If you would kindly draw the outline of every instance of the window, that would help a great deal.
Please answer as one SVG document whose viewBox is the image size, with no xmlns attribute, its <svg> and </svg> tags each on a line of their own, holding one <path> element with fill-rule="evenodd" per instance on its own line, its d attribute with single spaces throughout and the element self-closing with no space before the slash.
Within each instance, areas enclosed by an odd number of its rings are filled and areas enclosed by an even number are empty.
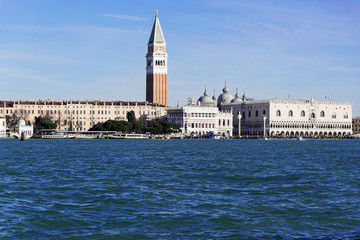
<svg viewBox="0 0 360 240">
<path fill-rule="evenodd" d="M 348 114 L 346 112 L 344 115 L 344 119 L 348 119 Z"/>
<path fill-rule="evenodd" d="M 289 117 L 292 117 L 293 115 L 293 111 L 291 109 L 288 114 Z"/>
<path fill-rule="evenodd" d="M 277 116 L 281 116 L 281 114 L 280 110 L 277 110 L 276 115 Z"/>
<path fill-rule="evenodd" d="M 311 118 L 315 118 L 315 113 L 311 113 Z"/>
<path fill-rule="evenodd" d="M 266 115 L 266 111 L 264 109 L 263 111 L 263 115 Z"/>
<path fill-rule="evenodd" d="M 325 117 L 325 115 L 324 111 L 321 111 L 320 113 L 320 117 Z"/>
<path fill-rule="evenodd" d="M 248 112 L 248 117 L 251 117 L 251 111 Z"/>
<path fill-rule="evenodd" d="M 256 114 L 255 114 L 257 118 L 258 116 L 258 110 L 256 110 Z"/>
<path fill-rule="evenodd" d="M 305 117 L 305 111 L 303 109 L 301 112 L 301 117 Z"/>
<path fill-rule="evenodd" d="M 336 119 L 336 113 L 333 113 L 332 116 L 333 119 Z"/>
</svg>

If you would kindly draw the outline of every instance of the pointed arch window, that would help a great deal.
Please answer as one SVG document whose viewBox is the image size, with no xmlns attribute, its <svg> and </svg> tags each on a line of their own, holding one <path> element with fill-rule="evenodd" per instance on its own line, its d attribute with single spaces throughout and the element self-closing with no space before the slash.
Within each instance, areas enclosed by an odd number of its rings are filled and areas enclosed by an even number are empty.
<svg viewBox="0 0 360 240">
<path fill-rule="evenodd" d="M 256 114 L 255 112 L 256 117 L 258 117 L 258 110 L 256 110 Z"/>
<path fill-rule="evenodd" d="M 325 117 L 325 112 L 323 111 L 320 112 L 320 117 Z"/>
<path fill-rule="evenodd" d="M 281 112 L 282 111 L 278 110 L 277 109 L 276 116 L 280 116 L 279 117 L 281 116 Z"/>
<path fill-rule="evenodd" d="M 305 111 L 303 109 L 301 112 L 301 117 L 305 117 Z"/>
<path fill-rule="evenodd" d="M 311 113 L 311 118 L 315 118 L 315 113 Z"/>
<path fill-rule="evenodd" d="M 336 119 L 336 114 L 335 111 L 332 115 L 332 119 Z"/>
<path fill-rule="evenodd" d="M 344 119 L 348 119 L 348 113 L 345 113 L 344 115 Z"/>
<path fill-rule="evenodd" d="M 293 111 L 291 109 L 288 114 L 289 117 L 292 117 L 293 115 Z"/>
</svg>

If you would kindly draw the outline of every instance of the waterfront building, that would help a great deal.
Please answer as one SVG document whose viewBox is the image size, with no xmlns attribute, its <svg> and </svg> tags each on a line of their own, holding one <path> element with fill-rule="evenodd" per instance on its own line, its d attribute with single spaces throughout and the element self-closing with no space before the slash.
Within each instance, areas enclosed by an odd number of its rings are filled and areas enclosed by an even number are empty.
<svg viewBox="0 0 360 240">
<path fill-rule="evenodd" d="M 313 98 L 307 99 L 283 98 L 276 98 L 265 100 L 260 100 L 246 99 L 245 93 L 241 100 L 238 95 L 229 103 L 220 104 L 221 111 L 231 111 L 234 113 L 233 120 L 233 132 L 235 136 L 250 137 L 259 137 L 263 136 L 278 137 L 307 137 L 316 138 L 339 137 L 347 136 L 352 134 L 351 124 L 352 114 L 352 102 L 340 102 L 326 98 L 322 99 L 317 99 Z"/>
<path fill-rule="evenodd" d="M 19 117 L 33 124 L 35 121 L 35 117 L 49 115 L 58 125 L 58 129 L 63 130 L 85 131 L 95 125 L 95 124 L 104 122 L 108 120 L 126 120 L 127 112 L 134 111 L 136 119 L 148 120 L 160 117 L 166 114 L 166 108 L 160 105 L 144 102 L 136 102 L 108 101 L 104 102 L 100 101 L 40 101 L 0 101 L 0 117 L 11 116 Z"/>
<path fill-rule="evenodd" d="M 148 49 L 146 57 L 146 101 L 156 104 L 167 106 L 168 102 L 167 93 L 167 60 L 168 56 L 166 52 L 166 44 L 165 40 L 159 20 L 157 11 L 156 10 L 155 17 L 153 26 L 148 43 Z"/>
<path fill-rule="evenodd" d="M 13 129 L 13 132 L 11 134 L 16 137 L 21 138 L 21 135 L 24 134 L 26 138 L 27 137 L 31 137 L 33 134 L 33 125 L 26 125 L 26 124 L 25 120 L 21 119 L 17 121 L 17 123 Z"/>
<path fill-rule="evenodd" d="M 352 128 L 353 134 L 360 134 L 360 117 L 355 117 L 357 118 L 353 118 L 352 121 Z"/>
<path fill-rule="evenodd" d="M 59 131 L 60 130 L 86 131 L 96 124 L 104 122 L 108 120 L 126 120 L 127 112 L 134 111 L 136 118 L 145 121 L 164 116 L 166 114 L 167 98 L 167 63 L 166 42 L 161 27 L 157 12 L 156 12 L 154 24 L 151 33 L 148 43 L 148 52 L 146 56 L 147 67 L 146 68 L 146 102 L 106 101 L 70 101 L 66 100 L 60 101 L 41 100 L 35 101 L 0 101 L 0 117 L 10 116 L 16 118 L 20 117 L 27 121 L 35 123 L 35 117 L 48 115 L 57 123 Z"/>
<path fill-rule="evenodd" d="M 2 138 L 6 137 L 6 119 L 4 118 L 0 118 L 0 138 Z"/>
<path fill-rule="evenodd" d="M 188 105 L 180 107 L 172 108 L 167 109 L 167 120 L 180 125 L 183 134 L 189 136 L 207 136 L 216 135 L 224 137 L 232 137 L 233 129 L 233 115 L 231 109 L 227 111 L 220 111 L 217 106 L 217 102 L 216 98 L 209 97 L 205 89 L 204 95 L 200 97 L 196 105 L 192 100 Z"/>
</svg>

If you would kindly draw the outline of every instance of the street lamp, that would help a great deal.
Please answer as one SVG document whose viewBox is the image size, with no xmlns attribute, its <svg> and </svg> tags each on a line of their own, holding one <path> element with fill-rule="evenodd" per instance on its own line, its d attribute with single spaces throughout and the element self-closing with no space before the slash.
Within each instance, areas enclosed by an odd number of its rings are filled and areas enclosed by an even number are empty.
<svg viewBox="0 0 360 240">
<path fill-rule="evenodd" d="M 263 139 L 266 139 L 266 118 L 267 118 L 265 114 L 263 116 Z"/>
<path fill-rule="evenodd" d="M 238 137 L 241 138 L 241 120 L 242 116 L 239 111 L 238 118 Z"/>
</svg>

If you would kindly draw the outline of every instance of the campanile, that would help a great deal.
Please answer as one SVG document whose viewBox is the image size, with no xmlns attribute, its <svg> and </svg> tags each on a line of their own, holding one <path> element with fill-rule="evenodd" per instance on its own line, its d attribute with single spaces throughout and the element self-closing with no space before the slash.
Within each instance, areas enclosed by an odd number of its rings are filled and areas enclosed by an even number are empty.
<svg viewBox="0 0 360 240">
<path fill-rule="evenodd" d="M 146 101 L 162 105 L 167 106 L 168 101 L 167 96 L 167 60 L 168 56 L 166 52 L 166 44 L 158 16 L 158 12 L 155 10 L 155 19 L 151 33 L 148 43 L 148 51 L 146 57 Z"/>
</svg>

